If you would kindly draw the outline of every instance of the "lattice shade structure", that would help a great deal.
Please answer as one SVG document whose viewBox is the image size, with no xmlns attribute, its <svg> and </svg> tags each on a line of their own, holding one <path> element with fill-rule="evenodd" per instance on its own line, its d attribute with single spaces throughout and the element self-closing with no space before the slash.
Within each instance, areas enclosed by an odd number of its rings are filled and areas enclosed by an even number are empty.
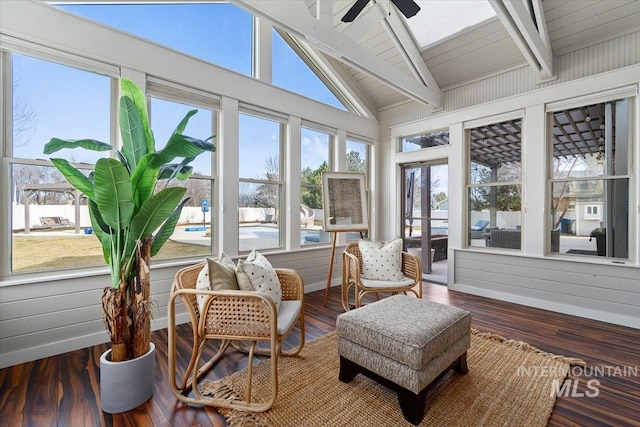
<svg viewBox="0 0 640 427">
<path fill-rule="evenodd" d="M 553 153 L 554 157 L 562 157 L 578 155 L 584 157 L 588 154 L 593 155 L 597 155 L 604 151 L 605 137 L 604 104 L 595 104 L 589 106 L 556 112 L 553 115 L 554 125 L 553 139 L 554 137 Z M 612 112 L 612 127 L 615 122 L 615 107 Z"/>
<path fill-rule="evenodd" d="M 470 130 L 471 144 L 471 157 L 473 162 L 485 165 L 493 169 L 507 163 L 521 163 L 521 119 L 516 119 L 488 125 L 477 127 Z"/>
<path fill-rule="evenodd" d="M 553 113 L 553 157 L 559 157 L 597 155 L 601 156 L 604 151 L 605 137 L 604 103 L 558 111 Z M 521 134 L 522 122 L 520 118 L 476 127 L 470 130 L 471 157 L 474 162 L 493 168 L 498 167 L 502 164 L 521 161 Z M 421 149 L 449 144 L 449 132 L 436 132 L 411 138 L 407 138 L 407 142 L 418 145 Z M 615 108 L 612 108 L 612 127 L 615 122 Z"/>
</svg>

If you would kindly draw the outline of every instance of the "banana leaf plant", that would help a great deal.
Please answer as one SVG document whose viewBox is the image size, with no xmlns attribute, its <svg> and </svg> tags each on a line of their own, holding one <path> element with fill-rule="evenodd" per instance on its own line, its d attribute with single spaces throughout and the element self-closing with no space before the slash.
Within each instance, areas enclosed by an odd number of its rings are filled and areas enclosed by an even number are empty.
<svg viewBox="0 0 640 427">
<path fill-rule="evenodd" d="M 150 128 L 145 95 L 131 80 L 121 79 L 120 86 L 119 123 L 122 141 L 121 150 L 110 144 L 92 139 L 70 140 L 52 138 L 44 147 L 44 154 L 51 154 L 63 149 L 79 148 L 96 151 L 111 151 L 113 156 L 98 160 L 93 171 L 87 176 L 66 160 L 52 157 L 51 162 L 73 186 L 87 197 L 92 229 L 101 243 L 105 261 L 109 265 L 112 283 L 103 290 L 102 301 L 105 325 L 111 341 L 111 361 L 133 360 L 149 351 L 152 308 L 150 297 L 150 258 L 156 255 L 172 234 L 178 221 L 182 207 L 187 203 L 185 187 L 166 187 L 159 189 L 158 183 L 172 179 L 185 180 L 192 174 L 191 162 L 202 153 L 215 151 L 215 145 L 209 142 L 213 137 L 202 140 L 183 135 L 183 131 L 196 110 L 189 111 L 176 128 L 163 149 L 156 151 L 154 137 Z"/>
</svg>

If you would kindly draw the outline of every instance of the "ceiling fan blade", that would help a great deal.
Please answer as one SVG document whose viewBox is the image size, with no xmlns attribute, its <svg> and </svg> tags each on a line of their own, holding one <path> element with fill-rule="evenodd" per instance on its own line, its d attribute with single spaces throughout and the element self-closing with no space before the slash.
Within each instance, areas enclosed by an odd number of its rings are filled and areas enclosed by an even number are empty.
<svg viewBox="0 0 640 427">
<path fill-rule="evenodd" d="M 414 0 L 391 0 L 395 5 L 403 14 L 407 19 L 417 14 L 420 9 L 420 7 L 416 4 Z"/>
<path fill-rule="evenodd" d="M 369 0 L 357 0 L 355 3 L 347 12 L 342 18 L 341 21 L 344 22 L 352 22 L 357 16 L 365 7 L 368 4 Z"/>
</svg>

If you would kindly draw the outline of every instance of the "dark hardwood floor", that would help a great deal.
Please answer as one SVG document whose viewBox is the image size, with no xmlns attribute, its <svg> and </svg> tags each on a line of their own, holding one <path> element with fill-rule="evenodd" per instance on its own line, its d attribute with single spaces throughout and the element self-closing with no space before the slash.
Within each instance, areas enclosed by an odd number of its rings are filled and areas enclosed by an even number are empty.
<svg viewBox="0 0 640 427">
<path fill-rule="evenodd" d="M 473 316 L 473 327 L 483 331 L 489 331 L 511 339 L 522 340 L 545 351 L 584 359 L 588 367 L 614 367 L 608 369 L 611 375 L 588 376 L 589 370 L 583 371 L 581 376 L 569 376 L 577 385 L 576 394 L 561 395 L 558 399 L 549 426 L 640 426 L 640 330 L 618 326 L 451 291 L 444 286 L 424 284 L 424 299 L 457 306 L 470 311 Z M 186 406 L 176 401 L 169 388 L 167 377 L 167 338 L 166 329 L 152 333 L 156 347 L 156 363 L 154 395 L 147 403 L 128 413 L 113 415 L 102 413 L 99 404 L 99 357 L 107 349 L 105 344 L 15 366 L 0 370 L 0 425 L 9 426 L 225 426 L 225 420 L 213 409 Z M 342 312 L 338 288 L 333 288 L 326 308 L 322 306 L 324 291 L 314 292 L 306 295 L 306 319 L 307 341 L 334 330 L 336 316 Z M 223 376 L 245 367 L 247 358 L 237 353 L 230 354 L 210 375 L 211 379 Z M 190 327 L 184 324 L 180 328 L 182 338 L 178 344 L 186 358 L 189 354 Z M 581 393 L 593 393 L 594 389 L 587 388 L 587 381 L 593 379 L 599 381 L 597 397 L 580 396 Z M 615 368 L 626 369 L 631 375 L 617 375 Z M 187 363 L 184 358 L 178 362 L 183 366 Z"/>
</svg>

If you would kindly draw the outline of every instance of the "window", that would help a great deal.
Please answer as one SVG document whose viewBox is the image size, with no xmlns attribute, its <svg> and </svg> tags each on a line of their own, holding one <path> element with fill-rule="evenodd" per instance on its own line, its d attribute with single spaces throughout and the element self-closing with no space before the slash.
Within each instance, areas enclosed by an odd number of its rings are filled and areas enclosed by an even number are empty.
<svg viewBox="0 0 640 427">
<path fill-rule="evenodd" d="M 347 145 L 346 166 L 347 172 L 352 172 L 365 173 L 368 178 L 369 172 L 369 144 L 357 141 L 351 139 L 347 139 Z"/>
<path fill-rule="evenodd" d="M 632 114 L 632 103 L 629 97 L 591 104 L 572 106 L 565 108 L 550 108 L 549 114 L 552 131 L 550 171 L 550 225 L 551 229 L 550 252 L 581 256 L 595 256 L 628 259 L 629 248 L 633 243 L 629 230 L 632 216 L 629 208 L 630 198 L 632 132 L 630 126 Z M 575 210 L 569 210 L 570 206 L 575 206 Z"/>
<path fill-rule="evenodd" d="M 601 219 L 600 210 L 598 205 L 586 205 L 585 208 L 584 218 L 586 219 L 593 220 L 599 220 Z"/>
<path fill-rule="evenodd" d="M 470 228 L 468 235 L 468 244 L 472 246 L 511 249 L 521 249 L 522 200 L 521 169 L 521 118 L 469 128 L 467 132 L 470 161 L 468 173 L 468 221 Z M 478 224 L 482 224 L 482 230 L 477 230 Z"/>
<path fill-rule="evenodd" d="M 8 73 L 4 74 L 5 84 L 12 88 L 11 110 L 6 112 L 10 129 L 5 146 L 9 159 L 11 220 L 11 257 L 10 268 L 12 273 L 21 273 L 103 265 L 104 261 L 100 244 L 95 237 L 84 232 L 91 227 L 86 200 L 71 187 L 43 153 L 44 145 L 53 137 L 68 139 L 92 138 L 111 144 L 111 87 L 118 82 L 109 76 L 15 53 L 4 53 L 4 59 L 11 64 Z M 52 156 L 71 161 L 88 174 L 97 160 L 109 153 L 81 150 L 61 150 Z"/>
<path fill-rule="evenodd" d="M 199 2 L 190 3 L 186 2 L 175 4 L 62 4 L 56 6 L 81 16 L 135 35 L 207 61 L 250 76 L 252 72 L 252 14 L 232 4 L 224 2 L 207 4 Z"/>
<path fill-rule="evenodd" d="M 302 245 L 325 243 L 329 243 L 329 235 L 322 230 L 323 201 L 322 196 L 322 173 L 331 170 L 330 159 L 330 154 L 334 136 L 326 132 L 315 130 L 308 127 L 301 127 L 301 212 L 300 216 L 301 240 Z"/>
<path fill-rule="evenodd" d="M 288 90 L 346 111 L 344 106 L 300 57 L 279 34 L 277 31 L 273 30 L 272 73 L 273 84 Z"/>
<path fill-rule="evenodd" d="M 346 151 L 346 166 L 347 172 L 364 173 L 365 175 L 365 186 L 368 191 L 369 187 L 369 175 L 370 143 L 358 141 L 348 137 Z M 370 234 L 367 232 L 361 233 L 357 233 L 346 233 L 346 240 L 351 241 L 359 239 L 362 234 L 365 238 Z M 370 206 L 370 202 L 368 200 L 368 206 Z"/>
<path fill-rule="evenodd" d="M 239 245 L 239 251 L 248 251 L 254 249 L 272 249 L 282 247 L 283 243 L 281 232 L 283 185 L 281 178 L 282 149 L 286 132 L 286 118 L 255 110 L 243 108 L 239 118 L 240 125 L 239 132 Z"/>
<path fill-rule="evenodd" d="M 215 208 L 213 201 L 214 179 L 212 169 L 214 152 L 210 155 L 202 154 L 190 164 L 193 168 L 193 175 L 185 181 L 174 179 L 163 185 L 187 187 L 186 196 L 189 200 L 182 210 L 181 217 L 171 238 L 153 259 L 167 259 L 191 256 L 209 255 L 213 253 L 212 213 Z M 178 124 L 190 110 L 197 110 L 196 114 L 191 117 L 183 133 L 203 140 L 216 133 L 217 111 L 212 109 L 189 103 L 193 95 L 172 90 L 171 101 L 157 97 L 156 93 L 168 91 L 157 84 L 149 84 L 150 121 L 156 144 L 156 151 L 164 147 Z M 215 104 L 213 99 L 207 105 Z"/>
<path fill-rule="evenodd" d="M 401 140 L 401 151 L 405 152 L 440 146 L 449 144 L 449 130 L 443 130 L 441 131 L 432 132 L 425 134 L 417 135 L 406 137 Z"/>
</svg>

